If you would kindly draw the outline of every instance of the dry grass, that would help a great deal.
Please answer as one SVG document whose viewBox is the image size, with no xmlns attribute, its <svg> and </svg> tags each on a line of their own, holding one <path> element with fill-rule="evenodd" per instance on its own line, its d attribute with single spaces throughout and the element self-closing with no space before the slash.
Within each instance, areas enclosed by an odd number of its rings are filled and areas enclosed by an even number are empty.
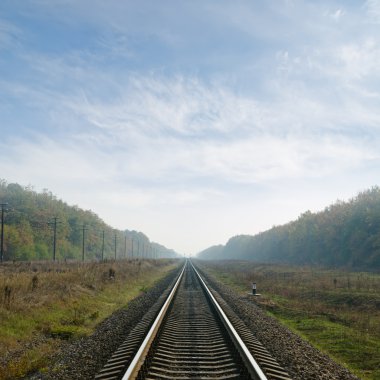
<svg viewBox="0 0 380 380">
<path fill-rule="evenodd" d="M 61 263 L 43 262 L 4 264 L 0 266 L 0 379 L 18 378 L 45 365 L 50 355 L 55 352 L 63 340 L 74 339 L 92 332 L 98 323 L 117 309 L 127 305 L 128 301 L 150 287 L 178 264 L 175 260 L 135 260 L 99 263 Z"/>
<path fill-rule="evenodd" d="M 201 266 L 213 274 L 220 280 L 246 296 L 251 290 L 251 282 L 257 282 L 257 292 L 263 295 L 255 299 L 266 310 L 319 348 L 332 356 L 338 361 L 347 366 L 362 379 L 380 379 L 380 371 L 378 367 L 380 360 L 380 278 L 379 274 L 317 269 L 309 267 L 302 268 L 298 267 L 280 266 L 267 264 L 261 265 L 251 262 L 230 261 L 226 262 L 202 262 Z"/>
<path fill-rule="evenodd" d="M 121 284 L 127 281 L 134 281 L 152 270 L 166 266 L 173 262 L 164 260 L 150 261 L 133 260 L 135 261 L 124 261 L 97 263 L 63 263 L 41 262 L 8 264 L 0 266 L 0 274 L 1 306 L 6 309 L 16 311 L 24 311 L 49 304 L 55 301 L 64 301 L 68 298 L 84 293 L 90 293 L 102 291 L 111 283 Z M 6 288 L 10 294 L 6 297 Z"/>
</svg>

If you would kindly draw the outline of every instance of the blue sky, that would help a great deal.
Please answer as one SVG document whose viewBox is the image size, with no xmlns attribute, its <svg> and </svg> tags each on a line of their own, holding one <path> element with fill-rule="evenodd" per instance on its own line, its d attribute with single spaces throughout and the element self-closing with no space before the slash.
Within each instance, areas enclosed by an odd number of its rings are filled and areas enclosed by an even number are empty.
<svg viewBox="0 0 380 380">
<path fill-rule="evenodd" d="M 360 191 L 379 184 L 380 160 L 380 1 L 299 1 L 295 0 L 253 1 L 196 0 L 192 1 L 8 0 L 0 2 L 0 179 L 32 186 L 38 191 L 46 188 L 68 203 L 92 210 L 114 227 L 141 230 L 154 240 L 183 253 L 195 253 L 214 244 L 224 243 L 235 234 L 253 234 L 294 219 L 305 210 L 318 211 L 338 199 L 346 200 Z"/>
</svg>

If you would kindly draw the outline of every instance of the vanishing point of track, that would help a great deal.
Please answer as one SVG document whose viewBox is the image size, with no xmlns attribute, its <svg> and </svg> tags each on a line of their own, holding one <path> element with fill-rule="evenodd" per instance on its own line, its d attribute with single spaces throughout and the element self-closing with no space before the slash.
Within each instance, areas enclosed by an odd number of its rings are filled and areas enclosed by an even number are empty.
<svg viewBox="0 0 380 380">
<path fill-rule="evenodd" d="M 126 340 L 113 355 L 95 378 L 99 380 L 158 379 L 254 379 L 262 380 L 266 379 L 289 380 L 289 376 L 269 354 L 222 299 L 218 302 L 189 260 L 187 261 L 172 289 L 167 291 L 165 303 L 159 311 L 154 308 L 147 313 L 143 319 L 131 332 Z"/>
</svg>

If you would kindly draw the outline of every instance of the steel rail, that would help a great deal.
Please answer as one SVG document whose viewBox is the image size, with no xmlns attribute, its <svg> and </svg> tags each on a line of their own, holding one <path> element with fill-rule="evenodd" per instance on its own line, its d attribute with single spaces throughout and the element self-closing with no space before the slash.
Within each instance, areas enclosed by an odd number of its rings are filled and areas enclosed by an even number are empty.
<svg viewBox="0 0 380 380">
<path fill-rule="evenodd" d="M 239 352 L 243 360 L 246 365 L 249 372 L 254 380 L 267 380 L 267 378 L 256 361 L 239 335 L 226 315 L 213 295 L 194 266 L 190 260 L 190 264 L 194 270 L 204 289 L 211 300 L 216 309 L 219 316 L 230 336 L 235 343 L 235 345 Z"/>
<path fill-rule="evenodd" d="M 185 262 L 184 266 L 173 288 L 155 320 L 150 329 L 139 349 L 125 373 L 122 378 L 122 380 L 132 380 L 136 378 L 140 369 L 144 362 L 146 356 L 149 350 L 151 343 L 156 335 L 159 328 L 162 322 L 172 300 L 173 299 L 184 273 L 187 263 Z"/>
<path fill-rule="evenodd" d="M 191 265 L 204 291 L 206 296 L 210 301 L 230 337 L 239 353 L 243 362 L 253 380 L 266 380 L 268 379 L 256 361 L 224 312 L 216 299 L 208 288 L 201 276 L 190 260 L 187 260 L 184 265 L 180 274 L 168 297 L 153 323 L 137 352 L 133 358 L 129 366 L 124 374 L 121 378 L 123 380 L 132 380 L 136 379 L 142 367 L 150 349 L 151 345 L 157 334 L 178 289 L 187 265 Z"/>
</svg>

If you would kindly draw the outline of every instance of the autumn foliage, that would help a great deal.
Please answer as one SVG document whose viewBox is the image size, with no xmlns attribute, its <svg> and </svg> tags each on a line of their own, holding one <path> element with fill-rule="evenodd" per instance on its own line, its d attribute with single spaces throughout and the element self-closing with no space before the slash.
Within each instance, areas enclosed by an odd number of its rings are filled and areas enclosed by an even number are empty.
<svg viewBox="0 0 380 380">
<path fill-rule="evenodd" d="M 198 257 L 208 259 L 246 259 L 264 262 L 272 262 L 294 264 L 352 268 L 366 270 L 380 270 L 380 187 L 375 187 L 367 191 L 362 192 L 347 202 L 338 201 L 334 204 L 317 213 L 305 212 L 296 220 L 281 226 L 276 226 L 267 231 L 258 234 L 254 236 L 242 235 L 231 238 L 225 246 L 215 246 L 201 253 Z"/>
</svg>

